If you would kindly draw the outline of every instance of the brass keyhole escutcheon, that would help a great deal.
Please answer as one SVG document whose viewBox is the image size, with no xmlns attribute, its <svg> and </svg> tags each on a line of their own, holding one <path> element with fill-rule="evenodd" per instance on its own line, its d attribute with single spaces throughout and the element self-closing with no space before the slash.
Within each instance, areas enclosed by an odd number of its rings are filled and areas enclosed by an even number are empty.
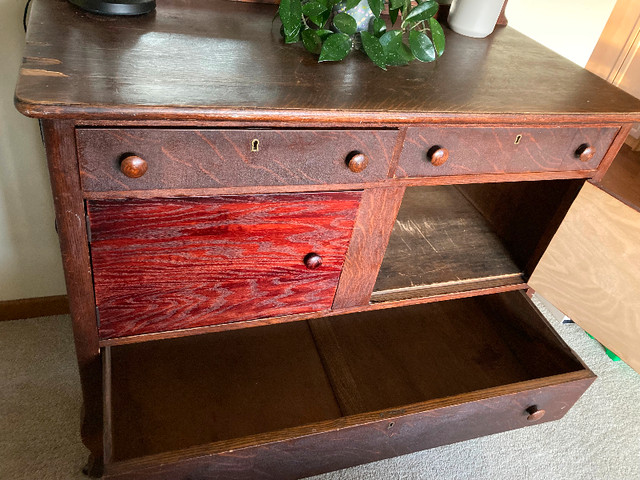
<svg viewBox="0 0 640 480">
<path fill-rule="evenodd" d="M 520 134 L 516 136 L 514 144 L 517 145 L 521 142 L 522 138 L 522 134 L 521 136 Z"/>
<path fill-rule="evenodd" d="M 259 140 L 257 139 L 253 139 L 251 145 L 251 152 L 258 152 L 259 150 Z"/>
</svg>

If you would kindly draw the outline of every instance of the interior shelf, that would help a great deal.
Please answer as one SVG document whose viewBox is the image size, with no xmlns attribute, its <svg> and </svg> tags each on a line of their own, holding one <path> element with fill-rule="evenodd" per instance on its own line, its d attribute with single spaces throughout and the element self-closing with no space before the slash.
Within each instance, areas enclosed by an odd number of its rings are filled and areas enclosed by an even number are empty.
<svg viewBox="0 0 640 480">
<path fill-rule="evenodd" d="M 334 421 L 358 414 L 360 422 L 379 419 L 379 411 L 514 383 L 577 371 L 584 368 L 544 322 L 525 295 L 520 292 L 507 293 L 391 309 L 196 336 L 108 347 L 106 410 L 108 414 L 107 430 L 112 451 L 111 461 L 119 461 L 186 448 L 211 442 L 221 442 L 306 425 L 317 425 L 317 432 L 335 427 Z"/>
<path fill-rule="evenodd" d="M 386 251 L 371 298 L 372 302 L 392 301 L 507 286 L 522 287 L 538 252 L 543 252 L 542 244 L 550 239 L 556 226 L 564 214 L 582 181 L 558 181 L 414 187 L 407 188 Z"/>
</svg>

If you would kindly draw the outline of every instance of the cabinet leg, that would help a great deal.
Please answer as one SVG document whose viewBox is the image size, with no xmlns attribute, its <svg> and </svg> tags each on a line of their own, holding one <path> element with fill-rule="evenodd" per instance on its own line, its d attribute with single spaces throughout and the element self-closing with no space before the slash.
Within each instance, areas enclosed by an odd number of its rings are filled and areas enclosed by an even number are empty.
<svg viewBox="0 0 640 480">
<path fill-rule="evenodd" d="M 102 458 L 96 458 L 93 454 L 89 454 L 87 463 L 83 469 L 83 473 L 88 476 L 92 478 L 100 478 L 103 473 L 103 465 Z"/>
</svg>

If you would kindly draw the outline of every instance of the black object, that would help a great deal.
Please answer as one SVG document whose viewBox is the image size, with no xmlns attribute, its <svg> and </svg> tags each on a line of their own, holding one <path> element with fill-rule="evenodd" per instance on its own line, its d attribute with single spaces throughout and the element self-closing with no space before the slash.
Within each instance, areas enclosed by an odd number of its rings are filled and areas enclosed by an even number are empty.
<svg viewBox="0 0 640 480">
<path fill-rule="evenodd" d="M 156 0 L 68 0 L 73 4 L 81 8 L 90 12 L 105 15 L 139 15 L 151 12 L 156 8 Z"/>
</svg>

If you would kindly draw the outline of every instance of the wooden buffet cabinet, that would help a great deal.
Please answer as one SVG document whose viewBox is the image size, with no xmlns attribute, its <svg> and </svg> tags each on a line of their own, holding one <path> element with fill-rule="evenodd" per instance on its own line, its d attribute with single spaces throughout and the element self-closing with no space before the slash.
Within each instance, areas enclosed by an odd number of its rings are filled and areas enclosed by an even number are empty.
<svg viewBox="0 0 640 480">
<path fill-rule="evenodd" d="M 505 26 L 481 41 L 447 32 L 447 52 L 436 62 L 381 70 L 357 53 L 341 64 L 320 64 L 300 47 L 283 45 L 272 22 L 275 6 L 208 0 L 159 0 L 156 13 L 134 18 L 105 18 L 81 12 L 64 0 L 35 0 L 28 28 L 27 45 L 16 93 L 17 109 L 42 121 L 84 398 L 83 441 L 91 452 L 89 473 L 117 479 L 297 478 L 562 417 L 595 377 L 555 333 L 525 294 L 528 280 L 583 184 L 600 182 L 633 122 L 640 120 L 640 102 Z"/>
</svg>

